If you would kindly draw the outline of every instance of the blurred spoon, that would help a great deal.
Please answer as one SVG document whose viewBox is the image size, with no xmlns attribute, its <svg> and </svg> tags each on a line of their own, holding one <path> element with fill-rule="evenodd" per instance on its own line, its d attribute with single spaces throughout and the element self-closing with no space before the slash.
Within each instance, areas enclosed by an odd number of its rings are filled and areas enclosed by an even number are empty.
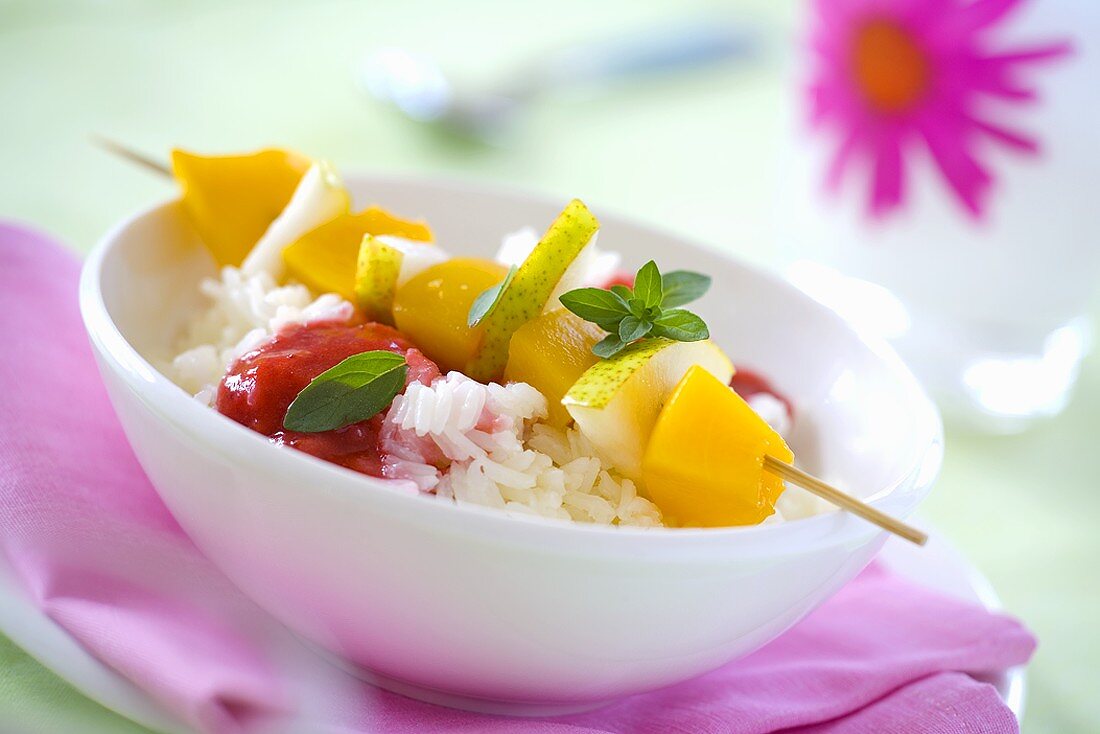
<svg viewBox="0 0 1100 734">
<path fill-rule="evenodd" d="M 482 90 L 458 90 L 432 58 L 400 47 L 380 48 L 369 56 L 360 70 L 360 82 L 375 98 L 391 104 L 412 120 L 431 123 L 450 132 L 487 141 L 495 140 L 508 128 L 520 111 L 542 94 L 569 86 L 590 86 L 669 72 L 688 70 L 758 55 L 760 34 L 756 29 L 726 20 L 709 19 L 617 38 L 584 43 L 542 54 L 492 86 Z"/>
</svg>

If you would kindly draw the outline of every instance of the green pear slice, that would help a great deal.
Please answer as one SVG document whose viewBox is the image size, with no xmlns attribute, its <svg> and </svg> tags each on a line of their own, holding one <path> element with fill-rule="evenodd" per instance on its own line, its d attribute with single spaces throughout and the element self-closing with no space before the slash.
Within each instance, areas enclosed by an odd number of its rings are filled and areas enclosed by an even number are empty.
<svg viewBox="0 0 1100 734">
<path fill-rule="evenodd" d="M 300 181 L 287 205 L 249 252 L 241 265 L 241 271 L 250 277 L 265 271 L 278 281 L 282 279 L 285 271 L 282 250 L 306 234 L 350 209 L 350 197 L 338 173 L 333 166 L 326 161 L 318 161 L 309 168 Z"/>
<path fill-rule="evenodd" d="M 359 249 L 354 287 L 357 303 L 368 319 L 390 325 L 394 324 L 392 307 L 403 256 L 399 250 L 377 241 L 374 237 L 368 234 L 364 236 Z"/>
<path fill-rule="evenodd" d="M 512 280 L 501 294 L 495 308 L 481 321 L 482 335 L 480 343 L 465 371 L 468 376 L 483 382 L 499 379 L 507 363 L 509 342 L 514 332 L 525 323 L 542 313 L 573 262 L 592 240 L 599 227 L 598 221 L 581 201 L 575 199 L 567 205 L 520 266 Z"/>
<path fill-rule="evenodd" d="M 394 326 L 393 301 L 397 288 L 428 267 L 447 259 L 447 254 L 440 248 L 431 243 L 415 241 L 388 235 L 373 236 L 367 233 L 362 240 L 358 255 L 354 287 L 357 303 L 368 319 Z"/>
<path fill-rule="evenodd" d="M 651 337 L 632 344 L 610 359 L 599 361 L 582 374 L 562 400 L 580 431 L 609 463 L 625 476 L 637 480 L 641 477 L 642 458 L 651 432 L 659 414 L 671 392 L 692 366 L 699 365 L 727 384 L 734 373 L 732 362 L 713 341 L 680 342 Z"/>
</svg>

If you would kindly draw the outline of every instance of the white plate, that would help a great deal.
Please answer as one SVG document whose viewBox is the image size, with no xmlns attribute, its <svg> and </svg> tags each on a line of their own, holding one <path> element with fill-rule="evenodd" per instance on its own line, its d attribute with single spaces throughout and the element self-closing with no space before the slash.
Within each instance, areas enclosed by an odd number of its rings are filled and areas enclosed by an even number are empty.
<svg viewBox="0 0 1100 734">
<path fill-rule="evenodd" d="M 0 630 L 29 654 L 85 695 L 106 707 L 155 731 L 171 734 L 185 734 L 189 730 L 147 697 L 140 689 L 102 664 L 34 606 L 0 555 Z M 935 535 L 925 548 L 919 549 L 895 539 L 888 542 L 879 556 L 880 560 L 899 573 L 923 585 L 961 599 L 978 603 L 991 610 L 1000 610 L 1001 604 L 990 582 L 953 547 L 939 536 Z M 1022 665 L 989 680 L 1019 720 L 1023 713 L 1026 672 Z"/>
</svg>

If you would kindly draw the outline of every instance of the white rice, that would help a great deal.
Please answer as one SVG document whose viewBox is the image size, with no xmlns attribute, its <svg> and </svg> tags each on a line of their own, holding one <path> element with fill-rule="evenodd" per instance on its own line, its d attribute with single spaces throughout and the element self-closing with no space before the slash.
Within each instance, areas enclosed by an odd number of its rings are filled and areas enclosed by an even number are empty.
<svg viewBox="0 0 1100 734">
<path fill-rule="evenodd" d="M 791 429 L 791 420 L 785 403 L 777 397 L 769 393 L 758 393 L 749 397 L 746 401 L 752 409 L 772 427 L 780 435 L 786 437 Z"/>
<path fill-rule="evenodd" d="M 558 430 L 538 421 L 546 416 L 546 398 L 527 383 L 484 385 L 454 371 L 430 385 L 413 384 L 393 401 L 383 431 L 383 447 L 388 457 L 383 473 L 389 478 L 414 481 L 420 490 L 464 504 L 475 504 L 499 508 L 514 513 L 601 524 L 661 526 L 660 510 L 648 500 L 638 496 L 634 483 L 617 475 L 575 429 Z M 440 455 L 450 463 L 442 472 L 431 459 Z"/>
</svg>

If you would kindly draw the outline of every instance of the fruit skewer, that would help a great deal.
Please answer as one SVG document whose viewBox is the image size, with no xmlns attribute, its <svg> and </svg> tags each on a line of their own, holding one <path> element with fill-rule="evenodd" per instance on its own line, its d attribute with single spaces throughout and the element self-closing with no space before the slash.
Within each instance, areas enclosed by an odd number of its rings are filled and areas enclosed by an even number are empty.
<svg viewBox="0 0 1100 734">
<path fill-rule="evenodd" d="M 762 470 L 804 490 L 883 529 L 917 545 L 924 545 L 928 538 L 927 534 L 889 515 L 798 468 L 786 460 L 768 454 L 763 457 Z M 93 136 L 92 141 L 98 146 L 115 155 L 163 176 L 170 177 L 173 172 L 165 165 L 158 161 L 117 142 L 101 136 Z"/>
</svg>

